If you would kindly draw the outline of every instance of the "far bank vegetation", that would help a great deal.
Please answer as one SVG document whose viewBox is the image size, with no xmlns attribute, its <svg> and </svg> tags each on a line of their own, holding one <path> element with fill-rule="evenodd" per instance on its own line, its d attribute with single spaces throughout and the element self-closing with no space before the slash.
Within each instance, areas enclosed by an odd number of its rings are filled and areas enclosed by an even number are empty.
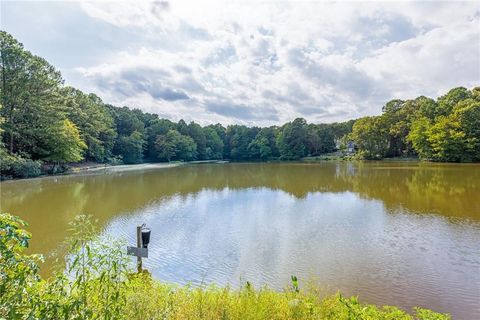
<svg viewBox="0 0 480 320">
<path fill-rule="evenodd" d="M 305 119 L 299 118 L 280 126 L 262 127 L 248 127 L 244 125 L 230 125 L 225 127 L 220 124 L 201 126 L 194 122 L 187 123 L 182 120 L 174 122 L 140 110 L 106 104 L 95 94 L 87 94 L 66 85 L 60 73 L 43 58 L 33 55 L 8 33 L 1 31 L 0 84 L 0 118 L 2 138 L 0 142 L 0 173 L 3 178 L 33 177 L 45 173 L 56 173 L 66 170 L 69 164 L 83 162 L 106 163 L 110 164 L 223 159 L 238 161 L 297 160 L 307 156 L 314 157 L 345 148 L 347 142 L 354 143 L 357 152 L 355 157 L 365 159 L 380 159 L 392 157 L 418 157 L 423 160 L 457 162 L 480 162 L 480 88 L 469 89 L 458 87 L 435 99 L 422 96 L 412 100 L 392 100 L 386 103 L 380 116 L 371 116 L 339 123 L 321 124 L 307 123 Z"/>
</svg>

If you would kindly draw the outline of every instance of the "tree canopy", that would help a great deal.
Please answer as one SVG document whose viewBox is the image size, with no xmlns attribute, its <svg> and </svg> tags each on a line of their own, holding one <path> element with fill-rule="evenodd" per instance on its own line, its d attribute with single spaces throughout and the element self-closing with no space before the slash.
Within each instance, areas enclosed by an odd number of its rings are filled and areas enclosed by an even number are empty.
<svg viewBox="0 0 480 320">
<path fill-rule="evenodd" d="M 425 160 L 449 162 L 465 162 L 480 161 L 480 87 L 469 90 L 462 87 L 451 89 L 451 91 L 435 100 L 421 96 L 412 100 L 392 100 L 383 107 L 383 114 L 379 116 L 367 117 L 356 120 L 351 133 L 348 137 L 356 143 L 360 155 L 368 159 L 378 159 L 386 157 L 411 156 L 417 156 Z"/>
</svg>

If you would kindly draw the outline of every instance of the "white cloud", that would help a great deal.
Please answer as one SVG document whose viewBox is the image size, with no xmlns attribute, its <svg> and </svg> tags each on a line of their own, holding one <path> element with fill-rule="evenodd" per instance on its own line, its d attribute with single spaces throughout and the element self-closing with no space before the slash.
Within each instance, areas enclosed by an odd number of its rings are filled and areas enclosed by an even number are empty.
<svg viewBox="0 0 480 320">
<path fill-rule="evenodd" d="M 361 67 L 375 78 L 381 81 L 387 81 L 393 95 L 407 98 L 420 95 L 439 95 L 453 87 L 460 85 L 471 87 L 480 84 L 480 31 L 479 20 L 461 22 L 454 25 L 438 27 L 416 37 L 405 41 L 391 44 L 378 50 L 374 54 L 362 60 Z"/>
<path fill-rule="evenodd" d="M 327 122 L 380 113 L 382 104 L 392 98 L 410 98 L 420 95 L 438 95 L 455 86 L 474 86 L 480 84 L 480 9 L 478 3 L 449 3 L 409 2 L 405 3 L 339 2 L 234 2 L 230 3 L 195 1 L 133 1 L 129 2 L 81 2 L 81 12 L 97 25 L 108 24 L 110 36 L 125 35 L 123 46 L 107 52 L 92 64 L 77 65 L 76 72 L 67 69 L 68 78 L 82 89 L 96 92 L 107 102 L 139 108 L 173 119 L 195 120 L 204 124 L 215 122 L 263 125 L 278 124 L 302 116 L 313 122 Z"/>
<path fill-rule="evenodd" d="M 168 1 L 133 1 L 129 2 L 125 1 L 81 1 L 82 8 L 92 17 L 104 20 L 119 27 L 137 27 L 142 28 L 154 26 L 163 30 L 170 30 L 178 28 L 178 20 L 170 14 L 170 5 Z"/>
</svg>

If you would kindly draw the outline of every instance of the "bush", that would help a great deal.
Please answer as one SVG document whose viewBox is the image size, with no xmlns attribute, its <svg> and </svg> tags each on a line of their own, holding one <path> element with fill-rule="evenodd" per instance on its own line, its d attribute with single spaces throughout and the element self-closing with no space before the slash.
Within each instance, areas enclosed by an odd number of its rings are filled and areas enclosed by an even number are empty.
<svg viewBox="0 0 480 320">
<path fill-rule="evenodd" d="M 14 177 L 25 178 L 37 177 L 38 176 L 42 173 L 41 171 L 41 167 L 42 163 L 39 161 L 35 161 L 30 159 L 20 158 L 12 164 L 12 172 Z"/>
<path fill-rule="evenodd" d="M 108 159 L 107 163 L 111 165 L 120 165 L 124 164 L 123 159 L 123 157 L 121 156 L 114 156 L 109 159 Z"/>
<path fill-rule="evenodd" d="M 13 163 L 13 162 L 17 159 L 6 152 L 1 152 L 2 150 L 0 149 L 0 169 L 1 177 L 4 178 L 8 178 L 10 174 L 10 171 L 12 167 Z"/>
<path fill-rule="evenodd" d="M 7 178 L 27 178 L 36 177 L 42 174 L 42 162 L 20 157 L 21 156 L 6 154 L 2 155 L 2 159 L 0 162 L 0 172 L 2 179 Z"/>
<path fill-rule="evenodd" d="M 20 319 L 24 318 L 31 313 L 32 307 L 31 298 L 40 279 L 38 272 L 39 271 L 38 262 L 41 261 L 41 257 L 37 255 L 26 255 L 23 253 L 27 246 L 31 235 L 22 228 L 27 224 L 15 216 L 4 213 L 0 213 L 0 319 Z"/>
</svg>

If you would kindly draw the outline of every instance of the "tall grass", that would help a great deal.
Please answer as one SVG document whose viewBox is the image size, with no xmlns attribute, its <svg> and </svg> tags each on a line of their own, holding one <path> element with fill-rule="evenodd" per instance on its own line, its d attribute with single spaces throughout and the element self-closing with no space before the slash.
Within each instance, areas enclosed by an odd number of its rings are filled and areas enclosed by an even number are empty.
<svg viewBox="0 0 480 320">
<path fill-rule="evenodd" d="M 97 232 L 90 218 L 86 216 L 78 216 L 72 224 L 71 237 L 65 242 L 69 253 L 61 267 L 49 279 L 43 279 L 38 275 L 40 256 L 25 255 L 23 251 L 28 245 L 31 236 L 23 229 L 25 223 L 16 217 L 6 214 L 0 214 L 0 319 L 173 319 L 393 319 L 451 319 L 448 315 L 439 314 L 429 310 L 417 308 L 413 310 L 413 314 L 409 314 L 395 307 L 380 307 L 360 303 L 356 297 L 345 298 L 340 294 L 324 296 L 315 288 L 300 288 L 296 277 L 292 277 L 291 287 L 280 292 L 264 287 L 256 289 L 248 282 L 240 289 L 223 288 L 214 286 L 203 287 L 177 286 L 152 279 L 148 273 L 138 274 L 133 272 L 120 242 L 112 241 L 107 245 L 96 237 Z"/>
</svg>

